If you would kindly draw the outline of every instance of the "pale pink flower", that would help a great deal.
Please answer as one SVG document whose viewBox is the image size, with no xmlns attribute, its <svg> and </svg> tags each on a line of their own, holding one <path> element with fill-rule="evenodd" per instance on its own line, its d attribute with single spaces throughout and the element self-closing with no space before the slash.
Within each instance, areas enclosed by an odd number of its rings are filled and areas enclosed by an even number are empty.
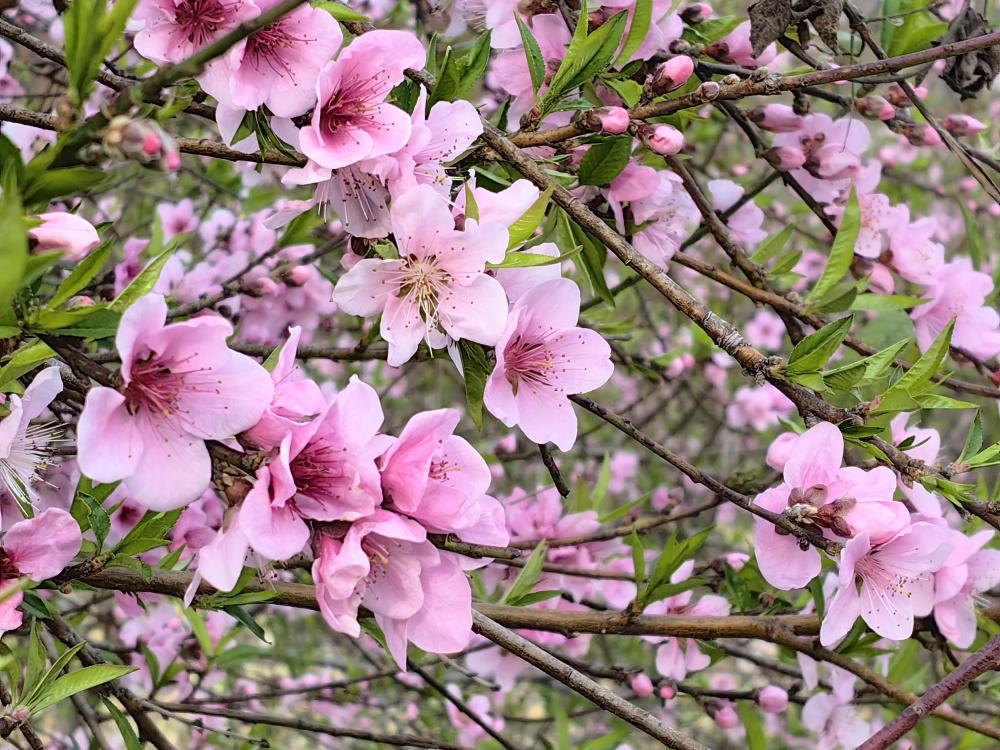
<svg viewBox="0 0 1000 750">
<path fill-rule="evenodd" d="M 993 530 L 984 530 L 970 537 L 955 531 L 950 532 L 955 547 L 948 558 L 934 576 L 934 614 L 935 622 L 942 634 L 959 648 L 966 649 L 972 645 L 977 632 L 975 599 L 1000 583 L 1000 551 L 982 548 L 993 538 Z"/>
<path fill-rule="evenodd" d="M 682 86 L 694 72 L 695 65 L 693 59 L 685 55 L 678 55 L 667 60 L 658 67 L 652 77 L 650 84 L 653 94 L 660 95 L 668 93 Z"/>
<path fill-rule="evenodd" d="M 767 232 L 762 229 L 764 218 L 763 211 L 751 200 L 741 206 L 725 221 L 735 241 L 747 249 L 752 250 L 767 237 Z M 725 212 L 738 202 L 745 192 L 743 188 L 730 180 L 721 179 L 708 181 L 707 186 L 712 198 L 714 211 Z"/>
<path fill-rule="evenodd" d="M 648 124 L 638 127 L 637 135 L 646 147 L 657 154 L 669 156 L 679 153 L 683 148 L 685 141 L 683 133 L 676 128 L 668 124 L 662 124 L 656 125 Z"/>
<path fill-rule="evenodd" d="M 403 81 L 406 68 L 420 68 L 425 60 L 425 51 L 419 40 L 410 31 L 376 30 L 358 37 L 342 52 L 337 60 L 327 63 L 319 73 L 316 92 L 318 103 L 313 112 L 311 124 L 300 132 L 300 145 L 304 154 L 323 169 L 340 169 L 371 158 L 395 152 L 405 144 L 410 134 L 411 119 L 404 111 L 385 101 L 392 88 Z"/>
<path fill-rule="evenodd" d="M 168 240 L 181 234 L 194 232 L 198 228 L 199 220 L 195 213 L 193 202 L 189 199 L 184 199 L 175 204 L 166 202 L 159 203 L 156 208 L 164 239 Z"/>
<path fill-rule="evenodd" d="M 701 215 L 683 187 L 680 178 L 671 171 L 659 171 L 659 182 L 654 191 L 648 195 L 631 201 L 632 216 L 638 228 L 632 239 L 635 248 L 651 261 L 665 268 L 681 243 L 697 225 Z"/>
<path fill-rule="evenodd" d="M 487 463 L 465 439 L 453 434 L 462 415 L 456 409 L 441 409 L 415 414 L 379 460 L 384 502 L 398 512 L 419 521 L 424 527 L 438 532 L 462 534 L 463 530 L 477 523 L 482 513 L 481 502 L 489 487 L 492 477 Z"/>
<path fill-rule="evenodd" d="M 238 24 L 256 17 L 261 13 L 258 7 L 248 0 L 140 0 L 132 19 L 145 22 L 143 28 L 136 34 L 134 45 L 139 54 L 158 63 L 178 63 L 235 28 Z"/>
<path fill-rule="evenodd" d="M 771 132 L 780 133 L 792 133 L 797 132 L 803 127 L 803 116 L 796 114 L 791 106 L 778 103 L 774 103 L 748 111 L 748 117 L 760 127 Z"/>
<path fill-rule="evenodd" d="M 72 262 L 80 261 L 92 250 L 100 244 L 100 237 L 92 224 L 85 219 L 74 214 L 56 211 L 37 215 L 37 219 L 41 220 L 41 224 L 28 230 L 28 236 L 33 242 L 33 251 L 38 252 L 62 251 L 64 260 Z"/>
<path fill-rule="evenodd" d="M 50 465 L 51 453 L 50 444 L 61 434 L 58 424 L 40 424 L 31 422 L 42 415 L 48 406 L 63 389 L 59 367 L 53 366 L 40 371 L 25 390 L 24 395 L 10 394 L 7 401 L 8 414 L 0 422 L 0 489 L 6 488 L 13 497 L 26 504 L 33 505 L 37 497 L 36 484 L 42 481 L 42 472 Z"/>
<path fill-rule="evenodd" d="M 780 317 L 768 310 L 759 310 L 747 323 L 745 331 L 747 340 L 755 346 L 773 351 L 781 349 L 784 341 L 785 327 Z"/>
<path fill-rule="evenodd" d="M 756 496 L 754 503 L 775 513 L 786 513 L 795 521 L 813 526 L 832 536 L 847 538 L 863 533 L 875 543 L 886 542 L 907 527 L 910 519 L 905 506 L 892 500 L 896 486 L 896 478 L 891 469 L 880 467 L 867 471 L 854 467 L 842 467 L 844 440 L 838 428 L 830 423 L 820 421 L 797 439 L 783 468 L 784 483 Z M 818 551 L 812 545 L 803 551 L 793 535 L 778 532 L 768 520 L 755 519 L 754 548 L 762 575 L 772 585 L 785 590 L 805 587 L 819 572 L 821 563 Z"/>
<path fill-rule="evenodd" d="M 904 640 L 912 634 L 914 617 L 930 614 L 934 601 L 932 574 L 946 561 L 952 549 L 952 543 L 944 538 L 939 527 L 925 522 L 918 522 L 885 541 L 873 544 L 869 531 L 863 531 L 847 542 L 841 554 L 839 569 L 839 588 L 829 604 L 821 626 L 820 639 L 823 646 L 831 646 L 846 635 L 860 616 L 875 633 L 892 640 Z"/>
<path fill-rule="evenodd" d="M 894 236 L 908 220 L 908 212 L 904 206 L 892 206 L 888 197 L 880 193 L 871 193 L 859 196 L 860 220 L 860 228 L 855 246 L 855 253 L 866 258 L 877 259 L 889 245 L 890 237 Z"/>
<path fill-rule="evenodd" d="M 818 202 L 826 204 L 834 202 L 862 172 L 861 159 L 870 142 L 870 134 L 864 121 L 850 116 L 844 116 L 835 121 L 824 113 L 815 113 L 803 117 L 800 129 L 794 132 L 784 131 L 774 136 L 774 146 L 802 148 L 807 158 L 803 169 L 794 170 L 790 172 Z"/>
<path fill-rule="evenodd" d="M 934 239 L 938 228 L 936 218 L 926 216 L 911 223 L 908 207 L 902 204 L 896 208 L 898 212 L 894 225 L 889 233 L 889 248 L 892 254 L 891 265 L 900 276 L 908 281 L 924 285 L 932 284 L 938 277 L 945 263 L 944 246 Z"/>
<path fill-rule="evenodd" d="M 440 552 L 426 540 L 426 533 L 421 524 L 380 508 L 370 517 L 353 523 L 342 538 L 322 535 L 319 556 L 314 563 L 312 571 L 321 612 L 331 629 L 357 637 L 361 634 L 356 612 L 362 605 L 371 611 L 386 636 L 390 651 L 399 666 L 405 670 L 407 641 L 431 653 L 450 653 L 463 650 L 471 637 L 471 588 L 452 554 Z"/>
<path fill-rule="evenodd" d="M 272 401 L 265 410 L 259 422 L 246 432 L 246 437 L 262 448 L 270 449 L 278 446 L 286 434 L 295 426 L 305 423 L 326 409 L 326 400 L 317 384 L 301 374 L 296 366 L 296 353 L 302 331 L 300 326 L 290 327 L 287 341 L 283 344 L 271 376 L 274 387 Z"/>
<path fill-rule="evenodd" d="M 756 701 L 764 712 L 775 714 L 784 712 L 787 708 L 789 703 L 789 697 L 787 691 L 776 685 L 768 685 L 758 691 L 756 697 Z"/>
<path fill-rule="evenodd" d="M 320 70 L 333 56 L 341 46 L 343 38 L 339 23 L 325 10 L 307 5 L 300 6 L 272 24 L 254 33 L 233 47 L 221 60 L 220 72 L 206 88 L 221 104 L 243 110 L 254 110 L 264 105 L 277 117 L 289 118 L 304 114 L 317 100 L 316 82 Z M 267 12 L 279 4 L 278 0 L 255 0 L 260 12 Z"/>
<path fill-rule="evenodd" d="M 778 424 L 794 412 L 794 404 L 771 384 L 766 383 L 762 386 L 741 386 L 734 394 L 731 402 L 726 407 L 726 424 L 735 429 L 744 429 L 748 427 L 757 432 L 762 432 Z"/>
<path fill-rule="evenodd" d="M 37 583 L 58 575 L 80 551 L 82 538 L 79 526 L 69 513 L 60 509 L 50 508 L 29 519 L 13 524 L 0 540 L 0 592 L 22 575 Z M 17 609 L 23 598 L 22 592 L 16 592 L 0 602 L 0 634 L 21 627 L 22 613 Z"/>
<path fill-rule="evenodd" d="M 486 384 L 484 403 L 488 410 L 509 427 L 517 425 L 529 439 L 537 443 L 553 442 L 563 451 L 568 451 L 576 440 L 577 418 L 567 396 L 596 389 L 608 381 L 613 372 L 609 345 L 593 330 L 576 327 L 580 304 L 580 289 L 569 279 L 555 279 L 538 285 L 525 294 L 515 303 L 506 326 L 496 345 L 496 365 Z"/>
<path fill-rule="evenodd" d="M 426 115 L 426 91 L 422 88 L 412 115 L 412 126 L 409 139 L 403 147 L 386 159 L 393 165 L 386 181 L 393 197 L 400 197 L 417 184 L 427 184 L 434 187 L 446 197 L 449 193 L 449 183 L 444 164 L 455 158 L 469 147 L 482 132 L 482 122 L 476 109 L 469 102 L 462 100 L 452 102 L 444 101 L 437 102 Z"/>
<path fill-rule="evenodd" d="M 385 450 L 387 439 L 377 434 L 384 417 L 377 393 L 356 377 L 333 399 L 322 413 L 309 422 L 292 427 L 281 442 L 278 455 L 271 463 L 258 470 L 257 480 L 240 509 L 239 523 L 252 548 L 264 557 L 274 560 L 284 560 L 301 551 L 309 537 L 308 519 L 320 521 L 351 521 L 371 515 L 383 499 L 375 458 Z"/>
<path fill-rule="evenodd" d="M 968 351 L 975 356 L 988 359 L 1000 353 L 1000 316 L 994 306 L 985 304 L 994 287 L 991 277 L 987 274 L 974 270 L 969 258 L 959 257 L 939 269 L 925 296 L 928 302 L 917 307 L 910 314 L 914 321 L 917 341 L 921 349 L 925 351 L 951 320 L 956 321 L 951 343 Z"/>
<path fill-rule="evenodd" d="M 89 391 L 78 425 L 78 459 L 82 473 L 99 483 L 122 480 L 133 499 L 154 510 L 178 508 L 198 498 L 210 484 L 211 461 L 205 441 L 229 438 L 253 426 L 260 418 L 274 391 L 269 375 L 257 362 L 226 347 L 226 340 L 232 333 L 232 326 L 220 316 L 209 315 L 166 325 L 167 306 L 162 296 L 150 294 L 135 302 L 122 317 L 115 342 L 122 362 L 119 372 L 120 388 L 96 387 Z"/>
<path fill-rule="evenodd" d="M 508 240 L 506 228 L 496 224 L 482 224 L 467 218 L 464 231 L 454 230 L 454 220 L 445 200 L 430 186 L 419 184 L 394 203 L 391 215 L 400 258 L 387 260 L 375 258 L 360 261 L 337 282 L 333 299 L 343 311 L 353 315 L 372 316 L 382 312 L 380 332 L 389 345 L 388 363 L 394 366 L 402 365 L 414 355 L 421 340 L 426 340 L 431 348 L 445 345 L 448 339 L 466 339 L 487 345 L 497 344 L 507 317 L 507 303 L 502 286 L 485 272 L 485 262 L 502 260 Z"/>
</svg>

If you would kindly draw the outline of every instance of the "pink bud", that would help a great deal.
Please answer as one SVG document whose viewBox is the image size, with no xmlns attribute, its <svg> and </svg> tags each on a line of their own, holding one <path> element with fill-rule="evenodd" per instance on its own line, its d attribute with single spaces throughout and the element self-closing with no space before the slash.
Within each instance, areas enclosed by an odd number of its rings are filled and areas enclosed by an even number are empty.
<svg viewBox="0 0 1000 750">
<path fill-rule="evenodd" d="M 673 126 L 665 124 L 657 125 L 644 125 L 640 127 L 638 133 L 640 138 L 647 147 L 655 153 L 667 156 L 679 153 L 684 145 L 684 135 Z"/>
<path fill-rule="evenodd" d="M 283 279 L 287 285 L 297 287 L 302 286 L 308 282 L 311 277 L 311 271 L 309 267 L 303 266 L 295 266 L 284 275 Z"/>
<path fill-rule="evenodd" d="M 806 163 L 807 159 L 806 155 L 802 148 L 791 146 L 769 148 L 763 155 L 764 157 L 776 170 L 784 172 L 800 168 Z"/>
<path fill-rule="evenodd" d="M 710 710 L 713 718 L 718 727 L 725 730 L 733 729 L 740 725 L 740 720 L 732 704 L 728 701 L 718 701 Z"/>
<path fill-rule="evenodd" d="M 158 135 L 154 133 L 148 133 L 145 137 L 142 143 L 142 151 L 150 157 L 158 155 L 162 147 L 162 142 Z"/>
<path fill-rule="evenodd" d="M 952 135 L 956 137 L 962 137 L 968 135 L 974 135 L 986 129 L 986 125 L 975 118 L 965 114 L 950 114 L 945 117 L 942 123 L 943 127 Z"/>
<path fill-rule="evenodd" d="M 686 55 L 679 55 L 662 63 L 653 76 L 650 82 L 650 89 L 654 95 L 661 95 L 681 87 L 691 76 L 695 67 L 694 61 Z"/>
<path fill-rule="evenodd" d="M 646 674 L 640 674 L 633 676 L 630 682 L 630 687 L 636 696 L 642 698 L 650 696 L 654 693 L 654 687 L 650 678 Z"/>
<path fill-rule="evenodd" d="M 803 118 L 794 111 L 792 107 L 782 104 L 770 104 L 765 106 L 751 110 L 748 114 L 751 120 L 762 128 L 771 132 L 784 133 L 795 132 L 801 129 Z"/>
<path fill-rule="evenodd" d="M 249 291 L 253 294 L 261 297 L 274 295 L 278 292 L 279 286 L 274 280 L 269 277 L 265 276 L 249 282 Z"/>
<path fill-rule="evenodd" d="M 95 228 L 86 220 L 76 215 L 64 212 L 50 212 L 37 215 L 42 224 L 28 230 L 28 235 L 35 243 L 33 248 L 36 252 L 63 251 L 65 260 L 75 262 L 81 260 L 100 243 L 100 238 Z"/>
<path fill-rule="evenodd" d="M 630 121 L 628 111 L 621 107 L 602 107 L 589 111 L 585 116 L 585 124 L 592 129 L 601 131 L 610 134 L 621 134 L 627 131 Z"/>
<path fill-rule="evenodd" d="M 928 125 L 925 124 L 923 134 L 923 145 L 933 147 L 937 147 L 942 145 L 943 141 L 936 129 Z"/>
<path fill-rule="evenodd" d="M 85 295 L 76 295 L 66 302 L 66 308 L 70 310 L 84 308 L 92 306 L 95 304 L 93 298 Z"/>
<path fill-rule="evenodd" d="M 768 685 L 757 692 L 756 700 L 761 709 L 767 713 L 776 714 L 785 711 L 789 702 L 787 691 L 775 685 Z"/>
<path fill-rule="evenodd" d="M 695 25 L 710 18 L 713 13 L 712 7 L 704 3 L 693 3 L 681 12 L 681 18 L 686 25 Z"/>
<path fill-rule="evenodd" d="M 895 107 L 883 97 L 874 95 L 858 99 L 854 102 L 856 110 L 864 117 L 875 120 L 886 121 L 895 118 Z"/>
<path fill-rule="evenodd" d="M 672 700 L 676 695 L 676 689 L 671 685 L 664 685 L 659 688 L 658 694 L 661 699 L 665 701 Z"/>
<path fill-rule="evenodd" d="M 164 169 L 169 172 L 175 172 L 179 170 L 181 165 L 181 159 L 179 151 L 169 151 L 164 154 L 163 163 Z"/>
</svg>

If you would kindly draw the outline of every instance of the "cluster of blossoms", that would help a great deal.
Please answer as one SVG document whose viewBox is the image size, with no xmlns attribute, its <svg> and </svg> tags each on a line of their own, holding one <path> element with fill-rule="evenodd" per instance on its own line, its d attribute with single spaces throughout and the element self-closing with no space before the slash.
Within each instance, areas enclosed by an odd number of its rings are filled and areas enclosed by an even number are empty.
<svg viewBox="0 0 1000 750">
<path fill-rule="evenodd" d="M 1000 551 L 982 549 L 994 536 L 991 530 L 968 536 L 956 528 L 954 514 L 945 514 L 940 501 L 919 485 L 909 486 L 887 466 L 868 470 L 843 465 L 844 440 L 837 427 L 822 422 L 798 436 L 786 432 L 773 443 L 768 453 L 768 465 L 782 473 L 783 483 L 760 494 L 754 503 L 842 544 L 835 592 L 829 601 L 821 629 L 821 643 L 832 646 L 846 636 L 859 616 L 878 635 L 898 642 L 912 635 L 915 617 L 933 616 L 942 634 L 959 648 L 969 648 L 976 634 L 974 597 L 1000 583 Z M 754 547 L 761 574 L 776 588 L 787 590 L 806 587 L 821 571 L 821 553 L 814 547 L 801 548 L 798 538 L 759 518 L 754 537 Z M 912 457 L 931 463 L 936 459 L 940 438 L 934 429 L 907 428 L 905 413 L 893 421 L 893 433 L 900 442 L 911 437 L 918 446 L 908 450 Z M 907 504 L 893 499 L 898 489 L 907 497 Z"/>
</svg>

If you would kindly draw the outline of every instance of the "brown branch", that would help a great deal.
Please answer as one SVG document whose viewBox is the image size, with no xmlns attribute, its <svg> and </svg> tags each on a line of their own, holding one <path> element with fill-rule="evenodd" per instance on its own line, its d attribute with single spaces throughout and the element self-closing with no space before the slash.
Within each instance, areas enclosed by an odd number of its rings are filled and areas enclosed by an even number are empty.
<svg viewBox="0 0 1000 750">
<path fill-rule="evenodd" d="M 954 670 L 943 679 L 923 692 L 920 697 L 889 723 L 859 746 L 859 750 L 885 750 L 912 729 L 922 717 L 936 709 L 950 697 L 967 686 L 970 682 L 988 671 L 994 670 L 1000 667 L 1000 636 L 994 636 L 979 651 L 967 658 Z"/>
<path fill-rule="evenodd" d="M 505 628 L 481 612 L 473 612 L 473 626 L 474 630 L 516 656 L 531 664 L 597 705 L 618 716 L 668 747 L 680 750 L 709 750 L 704 745 L 672 729 L 650 713 L 613 693 L 572 667 L 549 654 L 523 637 Z"/>
</svg>

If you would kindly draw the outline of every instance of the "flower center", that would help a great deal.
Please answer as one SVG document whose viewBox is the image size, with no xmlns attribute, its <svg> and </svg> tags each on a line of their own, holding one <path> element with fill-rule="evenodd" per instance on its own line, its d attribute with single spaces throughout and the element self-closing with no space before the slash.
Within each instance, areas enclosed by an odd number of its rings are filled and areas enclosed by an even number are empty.
<svg viewBox="0 0 1000 750">
<path fill-rule="evenodd" d="M 517 334 L 508 344 L 504 351 L 504 358 L 506 369 L 506 376 L 516 395 L 519 387 L 522 382 L 543 386 L 550 386 L 549 375 L 556 369 L 556 359 L 543 340 L 527 341 L 521 334 Z"/>
<path fill-rule="evenodd" d="M 235 9 L 235 4 L 223 2 L 219 0 L 190 0 L 179 5 L 175 11 L 175 21 L 189 41 L 198 49 L 214 39 L 224 27 Z"/>
<path fill-rule="evenodd" d="M 6 551 L 0 548 L 0 581 L 4 581 L 19 578 L 21 574 L 14 562 Z"/>
<path fill-rule="evenodd" d="M 134 365 L 131 372 L 131 379 L 124 392 L 127 408 L 130 414 L 136 414 L 142 407 L 170 418 L 176 413 L 179 394 L 184 385 L 184 375 L 169 368 L 161 361 L 151 357 Z"/>
<path fill-rule="evenodd" d="M 348 451 L 346 447 L 336 448 L 325 440 L 319 439 L 309 444 L 291 463 L 291 472 L 297 488 L 300 493 L 316 498 L 322 496 L 337 496 L 345 480 L 349 479 L 344 460 L 344 454 Z"/>
<path fill-rule="evenodd" d="M 275 73 L 282 76 L 291 77 L 293 70 L 289 62 L 285 58 L 283 51 L 291 48 L 298 44 L 305 44 L 316 41 L 315 38 L 294 35 L 285 19 L 283 19 L 254 34 L 247 39 L 245 57 L 255 69 L 259 71 L 266 65 Z"/>
</svg>

